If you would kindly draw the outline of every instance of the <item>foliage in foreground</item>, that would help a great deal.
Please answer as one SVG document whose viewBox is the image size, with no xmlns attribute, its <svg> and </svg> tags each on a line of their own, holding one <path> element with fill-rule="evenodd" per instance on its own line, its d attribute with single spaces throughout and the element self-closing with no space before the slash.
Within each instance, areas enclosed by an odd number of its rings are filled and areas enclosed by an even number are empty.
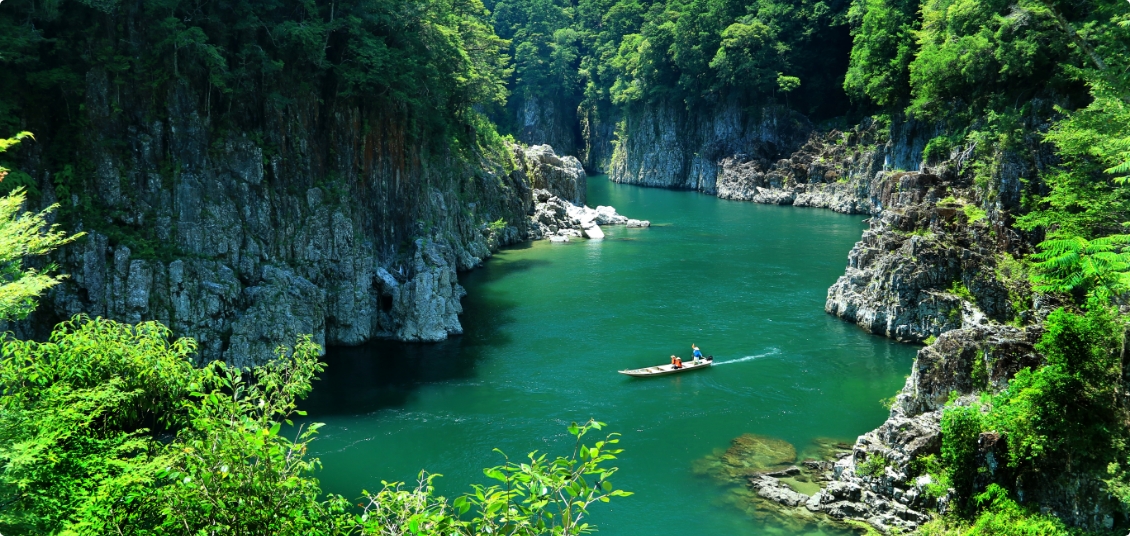
<svg viewBox="0 0 1130 536">
<path fill-rule="evenodd" d="M 74 241 L 85 234 L 81 233 L 68 237 L 55 225 L 49 225 L 47 221 L 49 214 L 59 206 L 53 205 L 38 213 L 22 212 L 27 197 L 24 189 L 18 187 L 0 199 L 0 322 L 23 318 L 33 310 L 35 303 L 34 299 L 49 288 L 59 283 L 60 279 L 51 275 L 49 270 L 38 270 L 23 266 L 28 257 L 44 255 L 60 246 Z M 23 132 L 12 138 L 0 140 L 0 154 L 16 145 L 23 139 L 31 137 L 31 133 Z M 11 171 L 0 165 L 0 185 Z"/>
<path fill-rule="evenodd" d="M 325 366 L 317 360 L 320 348 L 304 336 L 293 349 L 280 348 L 272 362 L 251 370 L 237 369 L 217 361 L 198 369 L 192 364 L 196 346 L 192 339 L 171 339 L 169 329 L 155 321 L 132 325 L 80 316 L 57 327 L 48 343 L 5 339 L 0 350 L 0 531 L 4 534 L 483 534 L 579 534 L 593 530 L 583 520 L 591 503 L 628 495 L 608 482 L 617 469 L 605 467 L 619 452 L 614 435 L 586 447 L 580 438 L 603 425 L 595 422 L 569 428 L 577 443 L 571 456 L 551 459 L 533 452 L 525 463 L 510 462 L 484 471 L 498 485 L 478 487 L 450 503 L 434 494 L 429 475 L 416 490 L 404 491 L 395 483 L 368 497 L 363 511 L 356 511 L 342 496 L 324 496 L 314 475 L 320 462 L 306 454 L 320 424 L 293 426 L 298 400 L 310 392 L 312 380 Z"/>
<path fill-rule="evenodd" d="M 281 422 L 296 413 L 295 402 L 310 390 L 312 378 L 323 366 L 315 359 L 320 349 L 306 337 L 292 350 L 280 349 L 274 361 L 249 373 L 217 361 L 199 369 L 191 364 L 196 344 L 188 338 L 171 341 L 169 329 L 153 321 L 134 326 L 81 316 L 59 326 L 48 342 L 4 340 L 0 365 L 0 459 L 0 491 L 5 501 L 0 513 L 0 531 L 6 534 L 143 534 L 226 533 L 289 534 L 345 527 L 345 502 L 336 496 L 319 502 L 320 488 L 310 474 L 318 462 L 303 457 L 315 428 L 300 429 L 293 440 L 281 434 Z"/>
<path fill-rule="evenodd" d="M 532 535 L 548 534 L 557 535 L 586 534 L 596 529 L 583 521 L 591 504 L 632 494 L 615 488 L 609 479 L 618 469 L 602 467 L 603 462 L 614 460 L 622 449 L 614 448 L 618 441 L 615 433 L 587 447 L 581 440 L 589 431 L 602 429 L 603 423 L 591 421 L 583 425 L 572 424 L 567 431 L 576 438 L 572 455 L 549 459 L 547 455 L 531 452 L 523 462 L 507 460 L 505 464 L 484 470 L 485 476 L 500 483 L 489 486 L 474 485 L 471 493 L 464 494 L 450 503 L 443 497 L 437 497 L 432 482 L 437 475 L 421 473 L 418 486 L 406 490 L 403 483 L 384 483 L 384 488 L 376 494 L 368 494 L 361 519 L 365 534 L 396 536 L 402 534 L 455 534 L 469 536 L 485 534 Z"/>
</svg>

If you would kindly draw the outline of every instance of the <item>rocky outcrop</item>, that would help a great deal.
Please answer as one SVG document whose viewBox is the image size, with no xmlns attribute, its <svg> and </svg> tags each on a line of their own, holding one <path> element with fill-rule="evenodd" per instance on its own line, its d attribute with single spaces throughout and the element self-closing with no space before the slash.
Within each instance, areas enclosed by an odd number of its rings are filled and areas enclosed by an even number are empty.
<svg viewBox="0 0 1130 536">
<path fill-rule="evenodd" d="M 989 321 L 1006 322 L 1021 313 L 1022 303 L 1013 303 L 1009 288 L 998 276 L 997 267 L 1009 247 L 1021 247 L 1016 233 L 1010 229 L 995 229 L 985 218 L 972 222 L 969 214 L 956 205 L 937 205 L 935 200 L 951 191 L 935 176 L 916 172 L 889 176 L 888 181 L 897 185 L 897 196 L 887 196 L 890 207 L 871 219 L 871 227 L 849 253 L 847 271 L 828 291 L 826 311 L 859 325 L 868 331 L 904 341 L 920 341 L 952 329 L 982 324 Z"/>
<path fill-rule="evenodd" d="M 604 225 L 625 225 L 629 227 L 650 227 L 650 221 L 631 219 L 619 214 L 613 206 L 599 206 L 595 209 L 582 205 L 573 204 L 547 190 L 536 190 L 534 194 L 536 205 L 531 216 L 531 238 L 535 239 L 548 238 L 554 241 L 567 242 L 572 237 L 583 237 L 593 239 L 604 238 L 604 234 L 598 227 Z"/>
<path fill-rule="evenodd" d="M 982 391 L 995 392 L 1004 388 L 1018 370 L 1042 365 L 1043 359 L 1033 348 L 1041 333 L 1038 324 L 1022 329 L 1007 326 L 993 325 L 949 331 L 938 338 L 937 342 L 919 351 L 912 373 L 902 391 L 898 394 L 887 421 L 877 429 L 860 437 L 853 448 L 853 455 L 837 464 L 835 481 L 864 490 L 859 499 L 861 515 L 856 516 L 883 530 L 892 528 L 913 529 L 925 519 L 911 513 L 924 514 L 926 508 L 937 507 L 944 511 L 948 495 L 930 497 L 926 490 L 931 478 L 910 462 L 924 455 L 937 453 L 941 445 L 940 424 L 943 405 L 954 396 L 958 405 L 973 404 Z M 1053 514 L 1069 525 L 1093 531 L 1109 530 L 1121 515 L 1118 503 L 1105 489 L 1100 479 L 1090 474 L 1045 475 L 1019 480 L 1008 472 L 1004 442 L 999 434 L 986 432 L 979 439 L 977 490 L 983 490 L 991 483 L 1000 483 L 1017 492 L 1024 502 L 1039 506 L 1044 512 Z M 867 460 L 882 459 L 881 470 L 874 470 L 880 466 Z M 834 494 L 826 488 L 823 494 Z"/>
<path fill-rule="evenodd" d="M 782 108 L 765 108 L 750 114 L 735 102 L 721 104 L 712 114 L 689 113 L 681 103 L 660 103 L 643 106 L 627 113 L 623 121 L 624 136 L 618 139 L 611 162 L 610 179 L 616 182 L 669 188 L 690 189 L 712 194 L 716 193 L 722 159 L 734 155 L 749 155 L 753 158 L 775 160 L 792 153 L 807 139 L 812 126 L 803 116 Z"/>
<path fill-rule="evenodd" d="M 24 337 L 43 337 L 56 322 L 79 312 L 134 322 L 153 318 L 169 325 L 176 335 L 196 338 L 203 360 L 222 359 L 237 365 L 251 365 L 269 359 L 277 345 L 292 343 L 299 334 L 312 334 L 319 344 L 358 344 L 379 336 L 410 341 L 436 341 L 461 332 L 459 271 L 474 268 L 499 247 L 532 237 L 533 181 L 573 198 L 584 198 L 584 174 L 575 158 L 557 158 L 549 147 L 471 160 L 425 144 L 406 145 L 403 119 L 347 101 L 321 103 L 312 95 L 294 97 L 283 109 L 267 109 L 261 123 L 249 123 L 242 129 L 215 129 L 192 88 L 180 83 L 159 102 L 140 101 L 124 87 L 112 108 L 106 74 L 95 71 L 88 76 L 85 109 L 90 118 L 82 157 L 90 162 L 90 174 L 59 177 L 40 162 L 54 141 L 49 127 L 36 128 L 38 143 L 29 146 L 23 168 L 40 181 L 40 205 L 62 202 L 70 231 L 87 231 L 87 238 L 58 252 L 57 260 L 70 278 L 50 292 L 31 319 L 11 327 Z"/>
<path fill-rule="evenodd" d="M 910 377 L 894 401 L 889 417 L 881 426 L 859 437 L 849 452 L 839 456 L 826 473 L 806 461 L 798 472 L 781 471 L 753 474 L 749 488 L 778 511 L 777 517 L 819 525 L 823 521 L 811 515 L 823 515 L 835 521 L 855 520 L 865 522 L 884 532 L 913 531 L 936 514 L 947 510 L 954 490 L 940 489 L 917 461 L 926 456 L 940 454 L 942 408 L 947 402 L 965 406 L 977 403 L 981 393 L 1000 391 L 1023 368 L 1041 366 L 1044 358 L 1033 349 L 1041 334 L 1039 323 L 1023 328 L 995 324 L 947 331 L 932 344 L 919 351 Z M 1016 491 L 1022 500 L 1062 519 L 1067 525 L 1094 531 L 1106 531 L 1126 521 L 1118 503 L 1105 488 L 1101 479 L 1090 473 L 1031 475 L 1021 479 L 1009 472 L 1005 439 L 995 432 L 983 432 L 978 441 L 976 493 L 996 482 Z M 820 484 L 821 488 L 810 495 L 801 494 L 787 484 L 799 476 Z"/>
<path fill-rule="evenodd" d="M 548 145 L 537 145 L 526 148 L 524 152 L 525 169 L 531 185 L 535 189 L 547 190 L 556 196 L 576 205 L 584 205 L 586 200 L 587 182 L 587 176 L 580 161 L 574 156 L 559 156 L 555 153 L 554 148 Z"/>
</svg>

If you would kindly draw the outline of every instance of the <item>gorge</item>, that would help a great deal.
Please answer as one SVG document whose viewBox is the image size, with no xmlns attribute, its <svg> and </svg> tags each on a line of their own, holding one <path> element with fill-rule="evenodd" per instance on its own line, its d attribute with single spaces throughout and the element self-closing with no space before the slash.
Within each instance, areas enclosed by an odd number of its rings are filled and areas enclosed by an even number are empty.
<svg viewBox="0 0 1130 536">
<path fill-rule="evenodd" d="M 792 464 L 820 454 L 816 441 L 832 439 L 845 445 L 883 419 L 885 411 L 878 402 L 900 385 L 916 348 L 877 337 L 822 312 L 827 287 L 842 271 L 843 257 L 860 232 L 859 218 L 822 211 L 743 204 L 694 193 L 619 185 L 599 176 L 589 178 L 589 202 L 632 208 L 633 214 L 653 220 L 652 228 L 607 227 L 605 240 L 552 245 L 543 241 L 502 250 L 479 268 L 460 277 L 469 294 L 464 300 L 465 335 L 431 346 L 381 342 L 354 348 L 331 348 L 326 357 L 329 367 L 310 398 L 308 421 L 326 422 L 313 449 L 326 466 L 320 477 L 326 490 L 344 493 L 377 487 L 381 479 L 414 480 L 421 469 L 444 474 L 437 482 L 443 494 L 452 494 L 481 479 L 480 468 L 500 461 L 494 447 L 513 457 L 534 449 L 553 452 L 568 441 L 561 424 L 598 417 L 623 434 L 618 485 L 635 493 L 608 512 L 594 512 L 592 521 L 607 533 L 684 534 L 690 527 L 704 534 L 756 534 L 766 530 L 799 531 L 805 524 L 783 521 L 752 502 L 744 484 L 716 477 L 705 458 L 728 447 L 732 438 L 750 432 L 793 444 Z M 687 357 L 692 341 L 716 358 L 714 369 L 652 381 L 625 378 L 614 371 L 659 362 L 672 352 Z M 655 508 L 675 501 L 680 508 Z"/>
<path fill-rule="evenodd" d="M 331 459 L 365 441 L 398 453 L 395 479 L 432 462 L 394 434 L 442 445 L 443 425 L 412 428 L 415 417 L 459 423 L 461 410 L 491 406 L 477 435 L 460 428 L 466 450 L 524 450 L 513 436 L 555 443 L 545 425 L 606 418 L 631 450 L 633 422 L 698 417 L 717 423 L 710 437 L 693 436 L 664 477 L 661 444 L 680 437 L 643 435 L 642 458 L 623 456 L 624 482 L 711 495 L 720 488 L 689 485 L 688 467 L 737 491 L 727 512 L 716 531 L 735 531 L 742 510 L 780 530 L 861 528 L 964 534 L 998 523 L 1100 532 L 1125 529 L 1130 496 L 1124 298 L 1130 287 L 1128 77 L 1130 13 L 1110 2 L 670 0 L 377 0 L 202 3 L 185 0 L 10 0 L 0 7 L 0 176 L 0 193 L 25 196 L 32 212 L 58 205 L 50 220 L 82 238 L 47 257 L 15 258 L 6 283 L 45 267 L 67 275 L 28 318 L 3 311 L 5 401 L 23 399 L 24 423 L 39 420 L 27 377 L 74 387 L 72 376 L 28 375 L 15 365 L 55 339 L 59 323 L 83 314 L 133 325 L 153 320 L 194 341 L 190 378 L 231 366 L 262 379 L 303 335 L 355 378 L 327 375 L 377 414 L 371 434 L 352 437 L 335 418 L 342 409 L 317 388 L 310 403 L 325 427 L 326 489 L 347 495 L 373 483 L 333 476 L 383 454 L 363 450 L 334 470 Z M 629 356 L 666 354 L 679 332 L 711 326 L 728 359 L 724 383 L 699 375 L 672 383 L 679 402 L 710 392 L 753 414 L 805 404 L 812 428 L 746 426 L 726 412 L 667 413 L 666 401 L 654 398 L 637 420 L 607 405 L 625 388 L 641 405 L 650 393 L 643 384 L 584 383 Z M 211 401 L 195 380 L 157 393 L 190 401 L 167 417 L 147 408 L 117 431 L 159 450 L 193 427 L 183 412 Z M 97 510 L 50 505 L 73 517 L 22 526 L 0 515 L 0 527 L 53 533 Z M 609 528 L 654 522 L 653 532 L 687 526 L 689 519 L 650 519 L 640 510 L 624 520 L 594 517 Z M 751 343 L 779 305 L 787 321 L 774 344 Z M 849 341 L 816 359 L 799 326 L 825 330 L 820 342 Z M 737 371 L 776 370 L 772 402 L 750 393 L 760 378 Z M 305 393 L 309 344 L 287 358 L 301 371 L 287 398 Z M 862 382 L 835 401 L 801 392 L 836 390 L 831 378 Z M 297 407 L 260 415 L 269 438 Z M 25 479 L 1 480 L 22 515 Z M 534 410 L 545 423 L 497 410 L 496 404 Z M 402 383 L 383 384 L 385 368 L 413 370 Z M 298 479 L 320 498 L 314 471 L 300 469 Z M 12 419 L 8 438 L 32 433 Z M 799 264 L 773 265 L 759 255 L 789 258 Z M 508 353 L 525 356 L 512 370 L 503 365 Z M 555 378 L 538 382 L 542 357 Z M 632 470 L 657 473 L 654 482 L 629 476 Z M 492 462 L 445 453 L 476 467 Z M 192 449 L 166 454 L 188 464 Z M 376 389 L 350 383 L 368 374 Z M 389 363 L 392 351 L 417 364 Z M 121 388 L 109 379 L 90 388 Z"/>
</svg>

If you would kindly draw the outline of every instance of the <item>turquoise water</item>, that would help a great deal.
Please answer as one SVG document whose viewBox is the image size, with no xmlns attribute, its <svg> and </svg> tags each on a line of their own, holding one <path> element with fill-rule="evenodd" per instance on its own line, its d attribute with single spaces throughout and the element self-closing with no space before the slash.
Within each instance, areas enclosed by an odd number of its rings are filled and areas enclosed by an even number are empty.
<svg viewBox="0 0 1130 536">
<path fill-rule="evenodd" d="M 323 488 L 355 498 L 362 489 L 379 489 L 381 480 L 413 480 L 420 469 L 443 474 L 439 489 L 449 497 L 484 479 L 481 469 L 502 462 L 494 447 L 519 457 L 534 449 L 566 453 L 568 423 L 596 418 L 623 435 L 617 485 L 636 494 L 593 509 L 592 520 L 604 534 L 761 534 L 783 530 L 757 522 L 732 503 L 731 489 L 691 471 L 692 462 L 725 447 L 736 436 L 750 432 L 785 439 L 802 451 L 818 436 L 850 440 L 883 422 L 887 412 L 878 401 L 895 393 L 909 371 L 915 348 L 869 334 L 822 312 L 827 289 L 843 272 L 848 252 L 863 230 L 862 218 L 818 210 L 727 201 L 695 193 L 618 185 L 596 176 L 589 181 L 589 205 L 610 204 L 629 217 L 652 220 L 651 229 L 606 228 L 604 241 L 538 242 L 505 250 L 461 279 L 469 294 L 464 300 L 464 336 L 431 346 L 381 342 L 355 348 L 330 348 L 327 371 L 306 405 L 313 419 L 326 423 L 312 451 L 324 461 Z M 688 357 L 692 342 L 717 359 L 714 368 L 673 376 L 634 380 L 615 371 L 667 362 L 671 353 Z"/>
</svg>

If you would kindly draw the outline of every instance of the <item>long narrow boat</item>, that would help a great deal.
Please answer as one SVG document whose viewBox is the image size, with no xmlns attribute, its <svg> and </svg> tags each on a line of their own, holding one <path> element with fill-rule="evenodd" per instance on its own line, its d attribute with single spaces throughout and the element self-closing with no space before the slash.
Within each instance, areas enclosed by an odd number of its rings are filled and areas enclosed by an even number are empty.
<svg viewBox="0 0 1130 536">
<path fill-rule="evenodd" d="M 619 373 L 635 377 L 644 377 L 668 375 L 673 374 L 706 368 L 712 366 L 713 362 L 713 357 L 709 356 L 697 363 L 690 361 L 684 362 L 682 368 L 676 369 L 672 364 L 661 365 L 638 369 L 626 370 L 620 370 Z"/>
</svg>

